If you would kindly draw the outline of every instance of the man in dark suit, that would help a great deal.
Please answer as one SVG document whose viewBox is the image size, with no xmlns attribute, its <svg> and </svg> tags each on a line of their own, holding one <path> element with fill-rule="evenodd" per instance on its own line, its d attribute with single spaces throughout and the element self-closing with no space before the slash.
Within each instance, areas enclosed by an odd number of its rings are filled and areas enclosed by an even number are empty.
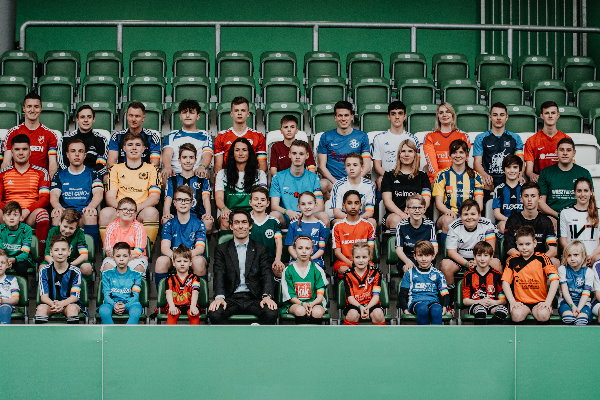
<svg viewBox="0 0 600 400">
<path fill-rule="evenodd" d="M 272 261 L 269 257 L 267 249 L 259 243 L 252 241 L 249 237 L 252 221 L 250 214 L 244 210 L 236 210 L 231 212 L 229 219 L 230 226 L 233 232 L 234 239 L 220 245 L 216 249 L 214 260 L 214 283 L 215 299 L 210 303 L 208 315 L 212 324 L 225 324 L 231 315 L 240 314 L 252 314 L 257 316 L 261 324 L 275 324 L 277 317 L 277 305 L 273 299 L 273 284 L 274 280 L 271 268 Z"/>
</svg>

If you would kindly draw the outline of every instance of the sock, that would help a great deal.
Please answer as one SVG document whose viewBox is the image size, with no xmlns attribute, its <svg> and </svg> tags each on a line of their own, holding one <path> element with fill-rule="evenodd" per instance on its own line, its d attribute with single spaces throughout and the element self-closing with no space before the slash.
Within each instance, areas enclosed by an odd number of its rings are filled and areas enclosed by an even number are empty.
<svg viewBox="0 0 600 400">
<path fill-rule="evenodd" d="M 386 325 L 386 323 L 385 322 L 377 323 L 373 322 L 372 325 Z"/>
<path fill-rule="evenodd" d="M 305 316 L 295 316 L 295 321 L 296 325 L 303 324 L 308 324 L 309 322 L 309 317 Z"/>
<path fill-rule="evenodd" d="M 163 279 L 168 277 L 170 275 L 167 273 L 156 273 L 155 271 L 155 282 L 157 290 L 158 290 L 158 286 L 160 281 Z"/>
<path fill-rule="evenodd" d="M 50 227 L 50 218 L 48 213 L 45 209 L 37 213 L 35 220 L 36 230 L 36 235 L 40 242 L 40 254 L 44 254 L 46 242 L 48 234 Z"/>
<path fill-rule="evenodd" d="M 35 324 L 43 324 L 48 323 L 48 316 L 36 315 L 35 316 L 35 320 L 34 318 Z"/>
<path fill-rule="evenodd" d="M 96 248 L 100 248 L 101 244 L 100 237 L 99 229 L 98 225 L 84 225 L 84 233 L 90 235 L 94 240 Z"/>
<path fill-rule="evenodd" d="M 159 231 L 159 222 L 157 221 L 144 221 L 143 224 L 147 234 L 148 239 L 152 242 L 150 243 L 156 243 L 156 239 Z"/>
<path fill-rule="evenodd" d="M 578 317 L 577 319 L 576 317 L 575 324 L 577 326 L 584 326 L 588 324 L 588 318 L 586 317 Z"/>
<path fill-rule="evenodd" d="M 573 324 L 576 320 L 576 318 L 574 316 L 570 315 L 566 315 L 562 317 L 562 321 L 566 324 Z"/>
<path fill-rule="evenodd" d="M 66 320 L 67 324 L 78 324 L 79 322 L 79 318 L 78 316 L 75 316 L 71 317 L 67 317 Z"/>
<path fill-rule="evenodd" d="M 503 324 L 504 321 L 508 316 L 509 311 L 507 307 L 503 305 L 498 305 L 500 306 L 497 306 L 493 316 L 491 320 L 491 324 Z"/>
<path fill-rule="evenodd" d="M 445 242 L 447 237 L 447 234 L 442 232 L 440 232 L 440 239 L 439 243 L 441 247 L 441 245 L 445 246 Z"/>
<path fill-rule="evenodd" d="M 317 325 L 321 325 L 323 320 L 322 318 L 317 318 L 309 317 L 308 319 L 308 323 L 310 324 Z"/>
<path fill-rule="evenodd" d="M 344 319 L 343 325 L 358 325 L 358 321 L 354 322 L 349 321 L 346 319 Z"/>
<path fill-rule="evenodd" d="M 107 226 L 99 226 L 99 233 L 102 244 L 104 242 L 106 227 Z"/>
</svg>

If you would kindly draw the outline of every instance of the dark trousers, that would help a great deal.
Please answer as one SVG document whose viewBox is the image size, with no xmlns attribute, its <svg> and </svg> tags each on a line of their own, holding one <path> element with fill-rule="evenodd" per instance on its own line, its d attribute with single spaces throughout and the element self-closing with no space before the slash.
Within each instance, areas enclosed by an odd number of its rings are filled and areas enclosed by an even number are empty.
<svg viewBox="0 0 600 400">
<path fill-rule="evenodd" d="M 212 324 L 227 324 L 229 316 L 240 314 L 249 314 L 257 316 L 260 324 L 275 324 L 278 316 L 278 310 L 270 310 L 267 306 L 263 307 L 260 306 L 261 298 L 257 298 L 247 291 L 243 293 L 234 293 L 231 297 L 225 298 L 227 305 L 225 310 L 221 307 L 217 310 L 212 312 L 208 311 L 208 316 Z"/>
</svg>

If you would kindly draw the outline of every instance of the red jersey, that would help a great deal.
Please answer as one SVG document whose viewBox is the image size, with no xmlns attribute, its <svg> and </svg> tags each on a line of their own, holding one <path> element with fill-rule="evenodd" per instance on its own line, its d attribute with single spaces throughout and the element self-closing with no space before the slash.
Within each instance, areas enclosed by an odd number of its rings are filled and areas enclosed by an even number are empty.
<svg viewBox="0 0 600 400">
<path fill-rule="evenodd" d="M 218 133 L 215 139 L 214 146 L 214 155 L 216 156 L 222 154 L 223 156 L 223 166 L 227 162 L 228 152 L 233 142 L 238 138 L 242 137 L 248 140 L 251 144 L 259 161 L 263 160 L 267 161 L 266 143 L 264 135 L 259 132 L 249 128 L 241 135 L 239 135 L 233 131 L 233 127 Z"/>
<path fill-rule="evenodd" d="M 463 280 L 462 293 L 463 299 L 467 299 L 479 300 L 484 298 L 488 298 L 493 300 L 504 299 L 506 298 L 502 289 L 502 274 L 494 269 L 490 268 L 486 274 L 482 276 L 474 268 L 465 273 Z"/>
<path fill-rule="evenodd" d="M 427 161 L 428 175 L 431 182 L 433 182 L 438 172 L 452 166 L 452 160 L 450 156 L 449 148 L 452 141 L 457 140 L 464 140 L 470 148 L 470 142 L 467 133 L 458 130 L 454 130 L 448 133 L 443 133 L 440 131 L 435 131 L 428 133 L 425 137 L 423 147 L 423 152 Z"/>
<path fill-rule="evenodd" d="M 524 147 L 524 160 L 533 162 L 533 173 L 540 174 L 541 170 L 547 167 L 558 163 L 558 157 L 556 153 L 559 140 L 570 137 L 563 132 L 558 130 L 555 135 L 551 137 L 544 133 L 542 129 L 528 139 L 527 140 Z"/>
<path fill-rule="evenodd" d="M 15 201 L 19 203 L 22 208 L 32 211 L 39 208 L 45 208 L 49 205 L 50 191 L 50 184 L 48 170 L 30 164 L 30 168 L 21 174 L 14 166 L 10 166 L 0 171 L 0 208 L 2 208 L 10 201 Z"/>
<path fill-rule="evenodd" d="M 200 285 L 198 277 L 194 274 L 188 274 L 186 278 L 182 281 L 180 279 L 177 274 L 169 276 L 166 289 L 172 291 L 173 301 L 176 306 L 190 306 L 191 304 L 193 290 L 200 291 Z"/>
<path fill-rule="evenodd" d="M 11 150 L 12 147 L 11 142 L 13 137 L 19 134 L 26 134 L 30 140 L 30 147 L 31 153 L 29 161 L 31 165 L 37 166 L 48 170 L 49 166 L 49 156 L 57 156 L 58 140 L 53 131 L 41 124 L 35 130 L 31 130 L 23 123 L 10 129 L 8 132 L 3 144 L 1 157 L 3 159 L 4 151 Z"/>
<path fill-rule="evenodd" d="M 347 298 L 353 296 L 360 305 L 365 305 L 369 303 L 374 295 L 380 295 L 381 289 L 381 273 L 377 267 L 369 266 L 362 277 L 357 273 L 354 267 L 351 268 L 345 272 L 343 276 L 346 296 L 346 304 L 349 304 Z"/>
<path fill-rule="evenodd" d="M 278 172 L 291 168 L 291 160 L 289 156 L 290 147 L 289 147 L 282 141 L 272 143 L 274 144 L 271 146 L 269 168 L 276 167 Z M 316 163 L 312 151 L 309 147 L 308 158 L 305 163 L 305 168 L 312 172 L 316 173 Z"/>
<path fill-rule="evenodd" d="M 340 248 L 344 256 L 352 260 L 352 248 L 354 243 L 361 242 L 367 242 L 370 247 L 374 247 L 375 235 L 375 228 L 366 220 L 362 218 L 355 222 L 350 222 L 346 219 L 340 221 L 335 224 L 333 228 L 333 248 Z"/>
</svg>

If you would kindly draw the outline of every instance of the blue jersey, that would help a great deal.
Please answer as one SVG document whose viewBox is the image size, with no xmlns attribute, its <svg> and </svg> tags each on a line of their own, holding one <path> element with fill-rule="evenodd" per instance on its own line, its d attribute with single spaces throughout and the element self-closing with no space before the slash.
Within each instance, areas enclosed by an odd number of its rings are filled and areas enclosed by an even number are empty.
<svg viewBox="0 0 600 400">
<path fill-rule="evenodd" d="M 361 157 L 369 159 L 371 158 L 368 135 L 364 132 L 354 129 L 349 135 L 340 135 L 336 129 L 324 132 L 321 136 L 317 150 L 317 154 L 326 154 L 327 158 L 326 167 L 336 180 L 347 176 L 344 167 L 344 159 L 347 154 L 352 153 L 359 153 Z"/>
<path fill-rule="evenodd" d="M 212 191 L 209 180 L 205 178 L 201 178 L 195 175 L 190 178 L 186 178 L 178 174 L 168 178 L 166 184 L 165 196 L 173 198 L 175 189 L 179 186 L 187 186 L 191 188 L 193 192 L 192 205 L 191 211 L 199 217 L 199 218 L 207 212 L 202 201 L 202 196 L 205 194 L 211 195 Z M 171 214 L 176 216 L 176 211 L 174 206 L 172 203 L 171 210 Z"/>
<path fill-rule="evenodd" d="M 523 211 L 523 206 L 520 198 L 521 196 L 521 184 L 518 183 L 514 188 L 511 187 L 505 183 L 502 183 L 494 188 L 494 196 L 492 204 L 492 209 L 500 209 L 503 216 L 509 217 L 513 211 Z"/>
<path fill-rule="evenodd" d="M 144 128 L 139 135 L 144 143 L 146 149 L 142 155 L 142 161 L 150 164 L 152 160 L 160 161 L 161 148 L 160 135 L 157 131 L 148 130 Z M 111 136 L 108 147 L 108 151 L 118 151 L 118 159 L 117 163 L 124 163 L 126 160 L 126 156 L 123 147 L 125 134 L 129 132 L 129 129 L 124 129 L 119 131 L 115 131 Z"/>
<path fill-rule="evenodd" d="M 51 300 L 61 301 L 73 296 L 80 298 L 81 284 L 81 272 L 76 266 L 70 265 L 64 273 L 59 274 L 54 267 L 54 263 L 44 264 L 40 265 L 39 278 L 39 295 L 41 296 L 47 293 Z"/>
<path fill-rule="evenodd" d="M 288 169 L 277 173 L 274 178 L 273 176 L 269 193 L 270 197 L 276 197 L 281 198 L 280 205 L 286 209 L 299 211 L 298 205 L 298 201 L 300 194 L 306 191 L 313 192 L 317 199 L 323 199 L 319 177 L 315 173 L 305 170 L 302 176 L 298 177 L 291 174 L 290 169 Z"/>
<path fill-rule="evenodd" d="M 171 241 L 171 248 L 173 249 L 178 247 L 182 244 L 190 249 L 200 246 L 205 247 L 206 245 L 206 231 L 204 223 L 194 215 L 190 215 L 189 221 L 185 224 L 181 224 L 177 216 L 167 221 L 164 225 L 162 231 L 162 240 L 166 239 Z"/>
<path fill-rule="evenodd" d="M 441 271 L 433 267 L 426 271 L 415 268 L 408 270 L 404 275 L 401 284 L 401 288 L 407 288 L 409 292 L 408 303 L 409 309 L 415 302 L 427 302 L 425 303 L 439 302 L 439 295 L 444 295 L 448 294 L 448 290 L 444 276 Z"/>
<path fill-rule="evenodd" d="M 113 307 L 115 303 L 120 302 L 125 304 L 139 302 L 139 296 L 141 291 L 142 279 L 142 274 L 137 271 L 128 268 L 124 273 L 120 273 L 117 268 L 116 268 L 103 272 L 102 277 L 102 290 L 104 297 L 104 304 L 109 304 Z"/>
<path fill-rule="evenodd" d="M 60 194 L 59 202 L 63 208 L 73 208 L 80 212 L 89 205 L 92 198 L 92 191 L 97 188 L 102 189 L 104 188 L 103 184 L 96 171 L 88 167 L 84 167 L 83 171 L 77 174 L 73 174 L 68 168 L 58 171 L 53 177 L 51 185 L 51 191 L 58 191 Z"/>
<path fill-rule="evenodd" d="M 494 135 L 491 130 L 478 134 L 475 140 L 473 147 L 473 156 L 481 156 L 483 169 L 493 178 L 495 187 L 504 182 L 504 174 L 502 164 L 505 157 L 512 154 L 523 157 L 523 143 L 519 135 L 509 131 L 505 131 L 502 135 L 498 136 Z"/>
<path fill-rule="evenodd" d="M 416 265 L 417 265 L 414 255 L 414 248 L 417 242 L 422 240 L 431 242 L 437 249 L 437 243 L 435 223 L 427 219 L 423 220 L 420 226 L 416 228 L 410 223 L 409 219 L 401 221 L 397 226 L 396 231 L 396 247 L 402 247 L 405 255 Z"/>
<path fill-rule="evenodd" d="M 559 280 L 560 284 L 567 284 L 570 295 L 574 304 L 578 305 L 581 298 L 584 294 L 588 296 L 588 302 L 589 302 L 591 293 L 593 289 L 594 275 L 592 269 L 587 267 L 583 267 L 576 271 L 569 266 L 561 266 L 558 268 Z M 564 300 L 562 296 L 562 291 L 559 299 Z"/>
<path fill-rule="evenodd" d="M 309 236 L 313 241 L 313 254 L 320 250 L 324 250 L 330 235 L 330 231 L 321 221 L 313 222 L 306 222 L 292 221 L 289 225 L 284 244 L 287 246 L 293 245 L 296 238 L 300 236 Z M 324 267 L 324 263 L 322 257 L 313 261 L 317 262 L 322 267 Z"/>
</svg>

